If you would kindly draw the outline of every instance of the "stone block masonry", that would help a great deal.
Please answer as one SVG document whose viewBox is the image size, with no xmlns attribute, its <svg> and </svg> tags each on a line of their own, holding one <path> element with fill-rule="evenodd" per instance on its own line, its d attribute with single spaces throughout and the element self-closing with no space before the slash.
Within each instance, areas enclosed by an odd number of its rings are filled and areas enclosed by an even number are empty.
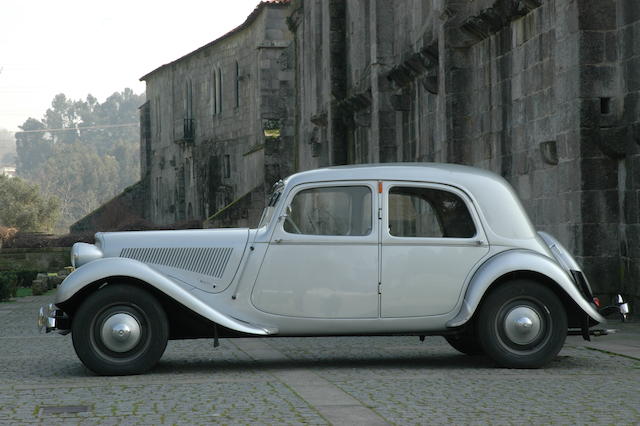
<svg viewBox="0 0 640 426">
<path fill-rule="evenodd" d="M 490 0 L 425 2 L 418 0 L 336 0 L 327 10 L 327 1 L 292 1 L 291 27 L 296 47 L 297 109 L 297 162 L 301 170 L 332 164 L 401 161 L 439 161 L 464 163 L 496 171 L 513 184 L 536 227 L 556 235 L 580 259 L 597 293 L 606 297 L 618 291 L 640 299 L 639 219 L 640 156 L 640 78 L 640 7 L 635 0 Z M 330 154 L 345 151 L 346 161 Z M 344 52 L 338 63 L 334 50 Z"/>
</svg>

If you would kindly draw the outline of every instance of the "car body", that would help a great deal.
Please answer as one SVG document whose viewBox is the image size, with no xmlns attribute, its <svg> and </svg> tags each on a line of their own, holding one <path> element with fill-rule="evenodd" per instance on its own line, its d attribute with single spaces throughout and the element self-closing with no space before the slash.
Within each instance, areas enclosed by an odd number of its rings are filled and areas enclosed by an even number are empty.
<svg viewBox="0 0 640 426">
<path fill-rule="evenodd" d="M 207 337 L 212 338 L 245 336 L 442 335 L 457 349 L 468 354 L 485 353 L 505 367 L 538 367 L 547 364 L 561 349 L 569 329 L 589 337 L 589 326 L 605 323 L 583 272 L 570 254 L 551 235 L 536 232 L 511 186 L 501 177 L 491 172 L 462 165 L 427 163 L 402 163 L 332 167 L 298 173 L 276 184 L 257 228 L 97 233 L 95 245 L 76 243 L 71 251 L 75 269 L 58 288 L 55 306 L 41 314 L 40 324 L 64 333 L 71 331 L 76 352 L 87 367 L 99 374 L 135 374 L 151 368 L 163 353 L 167 339 Z M 620 300 L 613 309 L 626 315 L 629 307 Z"/>
</svg>

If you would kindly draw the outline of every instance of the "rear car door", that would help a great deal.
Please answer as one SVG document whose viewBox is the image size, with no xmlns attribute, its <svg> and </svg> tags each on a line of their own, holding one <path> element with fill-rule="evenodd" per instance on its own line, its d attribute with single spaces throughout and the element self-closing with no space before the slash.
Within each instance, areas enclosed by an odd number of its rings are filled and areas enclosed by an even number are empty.
<svg viewBox="0 0 640 426">
<path fill-rule="evenodd" d="M 450 312 L 457 303 L 468 274 L 481 259 L 488 254 L 489 247 L 477 215 L 469 198 L 462 191 L 446 185 L 400 182 L 385 182 L 383 186 L 383 206 L 381 240 L 381 316 L 385 318 L 441 315 Z"/>
</svg>

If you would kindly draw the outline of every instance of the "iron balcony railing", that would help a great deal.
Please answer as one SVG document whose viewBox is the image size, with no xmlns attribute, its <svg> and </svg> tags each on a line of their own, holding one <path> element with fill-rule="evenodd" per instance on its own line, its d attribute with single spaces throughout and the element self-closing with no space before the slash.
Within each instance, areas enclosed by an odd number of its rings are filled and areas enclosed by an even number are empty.
<svg viewBox="0 0 640 426">
<path fill-rule="evenodd" d="M 186 142 L 193 142 L 195 137 L 195 120 L 191 118 L 185 118 L 183 121 L 183 140 Z"/>
</svg>

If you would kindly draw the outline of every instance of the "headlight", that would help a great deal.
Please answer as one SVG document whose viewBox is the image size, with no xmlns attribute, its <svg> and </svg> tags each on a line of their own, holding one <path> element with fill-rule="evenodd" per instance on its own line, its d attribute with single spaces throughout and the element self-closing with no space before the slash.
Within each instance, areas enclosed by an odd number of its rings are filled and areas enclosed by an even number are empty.
<svg viewBox="0 0 640 426">
<path fill-rule="evenodd" d="M 74 268 L 77 268 L 83 265 L 92 261 L 103 257 L 102 251 L 96 246 L 91 244 L 83 243 L 75 243 L 71 250 L 71 263 Z"/>
</svg>

